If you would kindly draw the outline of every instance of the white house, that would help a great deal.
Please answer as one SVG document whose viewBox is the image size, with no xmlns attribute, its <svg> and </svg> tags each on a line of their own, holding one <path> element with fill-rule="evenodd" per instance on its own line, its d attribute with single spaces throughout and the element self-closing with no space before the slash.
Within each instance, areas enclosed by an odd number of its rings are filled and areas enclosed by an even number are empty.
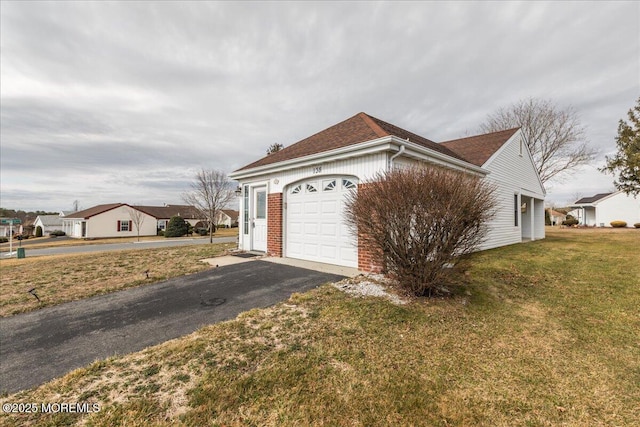
<svg viewBox="0 0 640 427">
<path fill-rule="evenodd" d="M 235 210 L 223 209 L 218 212 L 216 216 L 216 227 L 224 227 L 229 228 L 238 224 L 239 212 Z"/>
<path fill-rule="evenodd" d="M 139 236 L 157 235 L 157 222 L 154 217 L 136 209 L 136 208 L 123 203 L 115 203 L 95 206 L 91 208 L 73 213 L 63 218 L 63 230 L 68 236 L 76 238 L 134 237 Z M 137 215 L 139 215 L 140 221 L 137 220 Z"/>
<path fill-rule="evenodd" d="M 343 218 L 345 194 L 374 179 L 376 173 L 405 165 L 424 164 L 438 165 L 483 176 L 495 185 L 498 208 L 483 249 L 544 238 L 544 203 L 545 191 L 519 129 L 515 129 L 451 141 L 439 144 L 363 113 L 359 114 L 233 172 L 230 177 L 239 181 L 241 190 L 239 228 L 239 248 L 243 250 L 263 251 L 272 256 L 296 258 L 358 268 L 373 272 L 379 268 L 369 248 L 363 247 L 349 231 Z"/>
<path fill-rule="evenodd" d="M 610 227 L 611 221 L 621 220 L 626 222 L 628 227 L 633 227 L 633 224 L 640 223 L 640 196 L 628 195 L 622 191 L 596 194 L 595 196 L 581 198 L 575 202 L 570 207 L 574 209 L 568 213 L 576 218 L 581 225 L 605 227 Z"/>
<path fill-rule="evenodd" d="M 37 236 L 37 232 L 39 226 L 42 231 L 42 236 L 49 235 L 52 231 L 63 230 L 63 217 L 62 213 L 57 215 L 41 215 L 37 216 L 33 224 L 35 232 Z"/>
</svg>

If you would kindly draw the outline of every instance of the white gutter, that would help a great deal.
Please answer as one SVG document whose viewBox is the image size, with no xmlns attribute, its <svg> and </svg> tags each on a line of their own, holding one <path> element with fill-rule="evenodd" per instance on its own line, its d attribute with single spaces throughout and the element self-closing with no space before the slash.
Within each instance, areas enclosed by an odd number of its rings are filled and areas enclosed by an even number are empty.
<svg viewBox="0 0 640 427">
<path fill-rule="evenodd" d="M 390 172 L 393 168 L 393 161 L 398 157 L 404 153 L 406 148 L 404 143 L 401 143 L 398 152 L 392 156 L 389 160 L 389 163 L 388 168 Z"/>
</svg>

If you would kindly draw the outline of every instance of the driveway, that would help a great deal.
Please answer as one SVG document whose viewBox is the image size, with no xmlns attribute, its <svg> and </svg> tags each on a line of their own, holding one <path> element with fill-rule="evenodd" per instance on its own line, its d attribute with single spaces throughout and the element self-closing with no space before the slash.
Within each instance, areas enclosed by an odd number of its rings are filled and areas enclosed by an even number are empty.
<svg viewBox="0 0 640 427">
<path fill-rule="evenodd" d="M 294 292 L 304 292 L 325 283 L 340 280 L 343 276 L 257 260 L 217 268 L 155 284 L 50 307 L 33 312 L 0 319 L 0 392 L 12 392 L 33 387 L 100 359 L 132 352 L 190 333 L 205 325 L 235 318 L 239 313 L 254 308 L 268 307 L 286 299 Z"/>
</svg>

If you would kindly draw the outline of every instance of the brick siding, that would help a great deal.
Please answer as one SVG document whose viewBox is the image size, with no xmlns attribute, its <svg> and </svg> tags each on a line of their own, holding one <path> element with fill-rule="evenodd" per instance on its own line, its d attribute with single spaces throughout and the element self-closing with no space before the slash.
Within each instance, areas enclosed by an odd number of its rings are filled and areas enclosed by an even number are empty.
<svg viewBox="0 0 640 427">
<path fill-rule="evenodd" d="M 282 214 L 283 214 L 283 193 L 273 193 L 268 195 L 267 204 L 268 215 L 267 230 L 267 253 L 269 256 L 282 257 L 282 242 L 283 220 Z"/>
<path fill-rule="evenodd" d="M 358 243 L 358 269 L 362 271 L 374 273 L 380 273 L 384 271 L 381 252 L 375 248 L 364 245 L 364 239 L 361 238 L 359 232 Z M 358 184 L 358 192 L 366 191 L 366 187 L 371 184 Z"/>
</svg>

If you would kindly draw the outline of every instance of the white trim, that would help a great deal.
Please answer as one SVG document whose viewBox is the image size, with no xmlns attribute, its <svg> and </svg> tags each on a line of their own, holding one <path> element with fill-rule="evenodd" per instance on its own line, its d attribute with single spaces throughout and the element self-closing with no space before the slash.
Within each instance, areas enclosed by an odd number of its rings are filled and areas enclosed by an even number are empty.
<svg viewBox="0 0 640 427">
<path fill-rule="evenodd" d="M 392 136 L 387 136 L 380 138 L 336 149 L 274 163 L 245 170 L 239 170 L 229 174 L 229 178 L 240 181 L 253 176 L 273 173 L 297 167 L 309 166 L 324 161 L 329 157 L 333 161 L 384 151 L 397 151 L 402 146 L 406 146 L 414 152 L 414 156 L 423 160 L 434 160 L 468 171 L 476 172 L 486 175 L 490 173 L 481 167 L 472 164 L 449 156 L 415 143 Z"/>
</svg>

